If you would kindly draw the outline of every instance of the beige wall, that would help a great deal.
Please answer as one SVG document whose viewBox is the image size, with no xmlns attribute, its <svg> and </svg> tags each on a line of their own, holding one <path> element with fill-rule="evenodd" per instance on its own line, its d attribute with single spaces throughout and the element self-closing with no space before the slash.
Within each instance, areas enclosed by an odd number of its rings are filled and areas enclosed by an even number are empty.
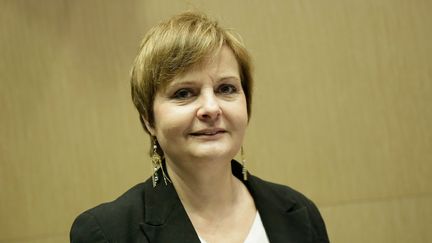
<svg viewBox="0 0 432 243">
<path fill-rule="evenodd" d="M 315 1 L 306 0 L 254 1 L 169 1 L 83 1 L 25 1 L 1 0 L 0 5 L 0 186 L 0 242 L 67 242 L 70 225 L 78 213 L 101 202 L 113 199 L 130 187 L 148 177 L 150 172 L 150 162 L 147 156 L 148 141 L 141 128 L 129 96 L 128 72 L 141 37 L 150 26 L 167 17 L 182 10 L 196 8 L 210 13 L 224 25 L 240 32 L 254 57 L 256 69 L 256 85 L 253 114 L 245 145 L 250 170 L 261 177 L 294 187 L 310 197 L 318 204 L 326 221 L 332 242 L 341 243 L 386 242 L 426 242 L 432 238 L 432 91 L 432 2 L 421 0 L 405 1 L 401 0 Z"/>
</svg>

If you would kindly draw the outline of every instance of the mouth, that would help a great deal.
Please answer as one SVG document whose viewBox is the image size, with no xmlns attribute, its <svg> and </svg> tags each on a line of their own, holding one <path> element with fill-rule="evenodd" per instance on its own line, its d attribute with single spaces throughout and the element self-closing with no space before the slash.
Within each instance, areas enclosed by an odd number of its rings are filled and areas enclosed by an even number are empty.
<svg viewBox="0 0 432 243">
<path fill-rule="evenodd" d="M 223 129 L 206 129 L 198 131 L 191 133 L 190 134 L 190 135 L 195 136 L 205 136 L 209 137 L 224 133 L 226 133 L 227 132 Z"/>
</svg>

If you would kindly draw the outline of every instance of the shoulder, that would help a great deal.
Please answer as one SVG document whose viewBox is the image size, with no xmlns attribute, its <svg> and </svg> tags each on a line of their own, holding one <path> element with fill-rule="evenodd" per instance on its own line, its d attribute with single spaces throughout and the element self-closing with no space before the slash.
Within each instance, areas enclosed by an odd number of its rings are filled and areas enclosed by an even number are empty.
<svg viewBox="0 0 432 243">
<path fill-rule="evenodd" d="M 144 213 L 144 201 L 146 182 L 134 186 L 114 201 L 101 204 L 82 213 L 77 217 L 73 223 L 70 233 L 70 239 L 72 243 L 85 242 L 107 242 L 116 241 L 116 239 L 124 239 L 140 235 L 139 223 L 143 221 Z"/>
</svg>

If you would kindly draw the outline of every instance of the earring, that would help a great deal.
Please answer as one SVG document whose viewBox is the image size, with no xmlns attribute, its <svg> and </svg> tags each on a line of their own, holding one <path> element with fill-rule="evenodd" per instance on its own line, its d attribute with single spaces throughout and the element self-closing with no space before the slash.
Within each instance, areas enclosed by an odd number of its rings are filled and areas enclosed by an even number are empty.
<svg viewBox="0 0 432 243">
<path fill-rule="evenodd" d="M 165 173 L 162 163 L 162 159 L 160 155 L 159 155 L 157 151 L 158 149 L 157 143 L 157 139 L 155 138 L 151 140 L 153 140 L 153 148 L 152 155 L 151 159 L 153 167 L 152 180 L 153 186 L 154 188 L 159 180 L 159 179 L 157 171 L 160 169 L 161 169 L 162 174 L 165 184 L 166 185 L 167 185 L 167 181 L 171 183 L 170 179 L 168 177 Z"/>
<path fill-rule="evenodd" d="M 153 172 L 152 175 L 152 179 L 153 187 L 155 187 L 159 179 L 158 176 L 157 170 L 161 167 L 162 163 L 161 157 L 160 156 L 157 152 L 157 144 L 156 139 L 153 139 L 153 148 L 151 160 L 152 162 L 152 168 Z"/>
<path fill-rule="evenodd" d="M 246 181 L 247 179 L 247 170 L 245 165 L 246 161 L 245 157 L 244 152 L 243 146 L 241 146 L 241 154 L 242 168 L 243 180 Z"/>
</svg>

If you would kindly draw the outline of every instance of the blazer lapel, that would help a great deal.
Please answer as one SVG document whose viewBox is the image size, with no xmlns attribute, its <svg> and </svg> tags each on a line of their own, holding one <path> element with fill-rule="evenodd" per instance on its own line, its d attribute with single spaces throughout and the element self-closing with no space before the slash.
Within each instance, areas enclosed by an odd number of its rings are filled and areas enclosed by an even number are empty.
<svg viewBox="0 0 432 243">
<path fill-rule="evenodd" d="M 142 230 L 150 243 L 182 242 L 200 243 L 200 241 L 175 190 L 172 184 L 165 185 L 162 181 L 154 189 L 151 183 L 146 183 L 144 205 L 145 210 L 144 213 L 144 222 L 140 225 Z"/>
<path fill-rule="evenodd" d="M 290 209 L 286 208 L 284 209 L 275 205 L 269 205 L 258 199 L 256 201 L 256 205 L 262 219 L 263 224 L 270 242 L 275 243 L 312 243 L 312 236 L 311 227 L 306 208 L 304 207 L 297 209 Z"/>
<path fill-rule="evenodd" d="M 276 187 L 269 184 L 254 176 L 250 175 L 245 183 L 254 199 L 257 209 L 260 214 L 263 224 L 270 242 L 273 243 L 311 243 L 313 235 L 311 225 L 306 207 L 299 207 L 299 205 L 287 195 L 285 191 L 278 191 Z"/>
</svg>

